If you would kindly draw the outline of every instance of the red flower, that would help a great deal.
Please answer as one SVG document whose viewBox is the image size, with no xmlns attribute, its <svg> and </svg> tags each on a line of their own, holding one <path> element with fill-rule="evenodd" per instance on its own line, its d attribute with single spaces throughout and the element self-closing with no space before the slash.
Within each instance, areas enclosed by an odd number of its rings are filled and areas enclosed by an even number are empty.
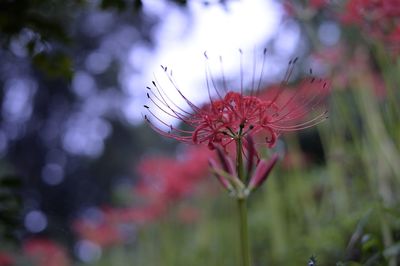
<svg viewBox="0 0 400 266">
<path fill-rule="evenodd" d="M 395 37 L 396 35 L 397 28 L 400 22 L 400 6 L 398 0 L 349 0 L 346 5 L 344 14 L 342 17 L 343 23 L 358 25 L 368 36 L 372 36 L 378 40 L 382 41 L 396 52 L 399 52 L 399 45 Z"/>
<path fill-rule="evenodd" d="M 310 7 L 314 9 L 321 9 L 328 5 L 329 2 L 326 0 L 310 0 L 309 3 Z"/>
<path fill-rule="evenodd" d="M 152 204 L 166 204 L 192 195 L 198 184 L 207 176 L 208 168 L 208 159 L 213 155 L 207 148 L 191 147 L 182 153 L 182 158 L 178 159 L 167 157 L 151 157 L 144 160 L 138 165 L 137 170 L 141 178 L 135 189 L 135 193 L 151 203 Z"/>
<path fill-rule="evenodd" d="M 92 242 L 97 244 L 102 247 L 112 246 L 123 242 L 123 238 L 118 228 L 115 224 L 111 223 L 107 220 L 95 221 L 88 219 L 80 219 L 75 221 L 73 225 L 74 230 L 79 234 L 80 238 L 86 239 Z"/>
<path fill-rule="evenodd" d="M 327 87 L 327 83 L 311 78 L 304 89 L 293 92 L 292 97 L 282 97 L 285 93 L 284 86 L 280 87 L 276 92 L 264 98 L 259 97 L 252 89 L 248 96 L 244 94 L 242 85 L 240 92 L 231 91 L 224 87 L 224 94 L 214 87 L 218 97 L 213 99 L 208 88 L 210 102 L 200 108 L 187 99 L 175 85 L 171 75 L 167 71 L 167 67 L 162 67 L 181 97 L 185 100 L 192 112 L 188 112 L 174 103 L 163 90 L 161 86 L 153 81 L 154 88 L 147 94 L 149 98 L 157 108 L 179 121 L 184 123 L 187 130 L 177 128 L 164 122 L 151 110 L 149 106 L 145 106 L 149 111 L 165 128 L 165 130 L 151 123 L 149 118 L 145 116 L 146 121 L 158 132 L 163 135 L 184 142 L 197 144 L 206 143 L 211 150 L 217 145 L 225 147 L 230 143 L 235 142 L 249 134 L 263 133 L 269 148 L 274 145 L 279 134 L 285 131 L 294 131 L 310 127 L 324 120 L 326 113 L 321 113 L 310 120 L 304 120 L 314 108 L 319 98 L 319 93 Z M 285 78 L 287 82 L 297 58 L 289 63 L 289 67 Z M 320 89 L 312 91 L 316 95 L 306 95 L 307 86 Z M 212 77 L 207 83 L 214 83 Z"/>
<path fill-rule="evenodd" d="M 10 266 L 15 265 L 15 259 L 9 254 L 4 252 L 0 252 L 0 266 Z"/>
<path fill-rule="evenodd" d="M 373 63 L 371 62 L 367 51 L 360 47 L 351 50 L 351 57 L 347 48 L 343 45 L 339 45 L 334 48 L 325 49 L 312 55 L 313 60 L 318 64 L 322 64 L 324 67 L 328 68 L 328 72 L 332 72 L 335 73 L 334 78 L 332 81 L 332 87 L 338 89 L 352 88 L 352 82 L 363 72 L 363 80 L 372 88 L 373 92 L 378 98 L 380 100 L 384 99 L 387 95 L 384 81 L 380 73 L 379 73 L 372 67 Z M 400 53 L 400 25 L 399 28 L 399 41 L 398 50 Z"/>
<path fill-rule="evenodd" d="M 23 247 L 25 254 L 30 257 L 34 261 L 36 266 L 66 266 L 70 265 L 70 261 L 64 248 L 55 242 L 48 239 L 35 238 L 31 239 L 25 241 Z"/>
</svg>

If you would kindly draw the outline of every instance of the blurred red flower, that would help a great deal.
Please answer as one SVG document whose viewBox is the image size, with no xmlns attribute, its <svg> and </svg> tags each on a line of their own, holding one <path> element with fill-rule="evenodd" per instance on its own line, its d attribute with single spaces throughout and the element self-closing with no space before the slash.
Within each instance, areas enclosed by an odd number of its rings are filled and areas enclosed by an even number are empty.
<svg viewBox="0 0 400 266">
<path fill-rule="evenodd" d="M 15 265 L 15 259 L 9 254 L 5 252 L 0 252 L 0 266 L 11 266 Z"/>
<path fill-rule="evenodd" d="M 380 73 L 379 73 L 370 65 L 373 65 L 368 52 L 361 47 L 354 48 L 350 51 L 343 43 L 335 47 L 331 47 L 328 49 L 324 49 L 312 55 L 312 60 L 324 68 L 327 68 L 328 72 L 334 73 L 332 81 L 332 88 L 341 89 L 351 88 L 356 77 L 363 73 L 363 79 L 366 80 L 375 95 L 379 99 L 384 99 L 387 95 L 384 81 Z M 399 41 L 400 39 L 400 33 L 399 35 Z"/>
<path fill-rule="evenodd" d="M 208 163 L 208 158 L 212 157 L 213 153 L 204 147 L 192 146 L 184 150 L 178 159 L 164 156 L 146 158 L 138 164 L 137 170 L 140 176 L 140 179 L 133 192 L 137 202 L 132 206 L 123 208 L 109 207 L 105 207 L 101 208 L 101 218 L 96 217 L 96 219 L 84 218 L 77 219 L 73 224 L 74 229 L 81 239 L 85 239 L 95 243 L 102 247 L 112 246 L 122 244 L 132 239 L 132 234 L 135 230 L 135 226 L 149 223 L 159 218 L 166 213 L 175 202 L 184 198 L 193 196 L 194 191 L 198 188 L 198 184 L 207 177 Z M 185 223 L 190 223 L 197 219 L 197 214 L 194 208 L 186 207 L 177 213 L 179 219 Z M 128 226 L 132 229 L 128 232 Z"/>
<path fill-rule="evenodd" d="M 329 0 L 310 0 L 309 3 L 310 7 L 315 9 L 319 9 L 323 8 L 329 4 Z"/>
<path fill-rule="evenodd" d="M 49 239 L 39 238 L 33 238 L 24 241 L 23 246 L 24 253 L 29 257 L 30 257 L 36 266 L 66 266 L 70 265 L 70 261 L 68 257 L 67 253 L 63 247 L 57 243 Z"/>
<path fill-rule="evenodd" d="M 157 157 L 150 157 L 141 161 L 137 167 L 137 171 L 141 178 L 135 189 L 133 192 L 153 204 L 166 204 L 186 197 L 190 197 L 196 188 L 200 181 L 207 177 L 208 169 L 208 159 L 215 155 L 204 147 L 199 146 L 190 146 L 187 150 L 183 151 L 178 159 L 174 158 L 161 156 Z"/>
<path fill-rule="evenodd" d="M 110 223 L 106 220 L 95 221 L 88 219 L 80 219 L 73 222 L 73 227 L 75 231 L 81 237 L 79 238 L 85 239 L 97 244 L 101 247 L 105 247 L 123 243 L 121 233 L 116 226 L 112 223 Z"/>
<path fill-rule="evenodd" d="M 349 0 L 346 4 L 344 13 L 341 17 L 343 22 L 349 24 L 353 24 L 361 27 L 365 34 L 373 37 L 381 41 L 396 53 L 400 52 L 399 37 L 398 39 L 400 20 L 400 5 L 398 0 Z"/>
</svg>

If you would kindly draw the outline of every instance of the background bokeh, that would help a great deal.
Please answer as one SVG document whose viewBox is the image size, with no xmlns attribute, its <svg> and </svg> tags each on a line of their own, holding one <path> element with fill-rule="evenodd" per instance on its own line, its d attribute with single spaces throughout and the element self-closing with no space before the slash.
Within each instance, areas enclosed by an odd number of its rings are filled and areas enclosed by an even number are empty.
<svg viewBox="0 0 400 266">
<path fill-rule="evenodd" d="M 247 88 L 252 80 L 254 62 L 262 63 L 262 50 L 268 48 L 262 75 L 262 89 L 272 88 L 283 79 L 289 60 L 299 58 L 289 81 L 293 86 L 310 73 L 329 82 L 331 89 L 325 99 L 330 118 L 314 128 L 283 136 L 274 149 L 282 158 L 266 183 L 249 200 L 249 223 L 254 265 L 307 265 L 310 255 L 315 255 L 319 265 L 399 265 L 400 261 L 400 107 L 400 5 L 397 0 L 298 1 L 250 0 L 90 0 L 57 1 L 7 0 L 0 3 L 0 265 L 150 265 L 238 265 L 235 207 L 231 199 L 208 172 L 208 159 L 215 155 L 205 147 L 189 147 L 159 136 L 144 121 L 147 87 L 157 78 L 171 96 L 178 95 L 170 82 L 163 79 L 161 65 L 173 69 L 175 79 L 186 96 L 199 106 L 208 100 L 205 72 L 208 65 L 216 82 L 222 84 L 227 80 L 232 89 L 239 89 L 242 80 Z M 173 122 L 163 112 L 156 114 L 169 124 Z M 270 153 L 264 145 L 258 145 L 267 158 Z"/>
</svg>

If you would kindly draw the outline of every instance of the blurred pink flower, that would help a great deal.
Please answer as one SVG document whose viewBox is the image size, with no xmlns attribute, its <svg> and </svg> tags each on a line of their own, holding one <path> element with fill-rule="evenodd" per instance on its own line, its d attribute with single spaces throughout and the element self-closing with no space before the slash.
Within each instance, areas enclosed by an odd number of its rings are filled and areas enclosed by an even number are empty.
<svg viewBox="0 0 400 266">
<path fill-rule="evenodd" d="M 23 248 L 24 252 L 27 256 L 31 258 L 35 266 L 67 266 L 71 265 L 69 258 L 65 249 L 59 244 L 49 239 L 41 238 L 30 238 L 32 239 L 25 240 L 23 244 Z"/>
<path fill-rule="evenodd" d="M 309 2 L 309 6 L 314 9 L 320 9 L 326 7 L 329 3 L 330 0 L 310 0 Z"/>
<path fill-rule="evenodd" d="M 0 252 L 0 266 L 11 266 L 15 265 L 15 261 L 14 257 L 10 254 L 5 252 Z"/>
<path fill-rule="evenodd" d="M 400 5 L 398 0 L 350 0 L 346 2 L 344 13 L 341 18 L 344 23 L 356 25 L 361 28 L 366 36 L 371 36 L 387 45 L 390 49 L 396 53 L 400 52 L 398 39 L 398 35 L 400 20 Z"/>
<path fill-rule="evenodd" d="M 372 64 L 367 51 L 359 47 L 350 52 L 344 44 L 341 44 L 334 47 L 324 49 L 312 55 L 312 60 L 326 68 L 328 72 L 333 72 L 332 87 L 336 89 L 345 89 L 353 86 L 354 78 L 362 73 L 365 78 L 369 80 L 369 84 L 375 94 L 380 100 L 386 96 L 386 87 L 383 79 L 380 74 L 375 71 L 371 66 Z"/>
<path fill-rule="evenodd" d="M 161 203 L 166 204 L 186 197 L 190 197 L 199 183 L 207 177 L 208 169 L 208 159 L 214 156 L 212 152 L 201 146 L 192 146 L 181 153 L 178 159 L 164 156 L 152 157 L 147 158 L 141 161 L 136 169 L 141 178 L 134 190 L 134 193 L 153 203 Z"/>
<path fill-rule="evenodd" d="M 101 247 L 106 247 L 122 243 L 123 239 L 120 232 L 117 227 L 113 223 L 109 223 L 109 221 L 105 220 L 95 221 L 88 219 L 78 219 L 73 224 L 74 231 L 78 234 L 81 239 L 85 239 L 97 244 Z"/>
<path fill-rule="evenodd" d="M 130 207 L 120 208 L 107 206 L 101 209 L 101 219 L 80 218 L 74 221 L 72 226 L 75 232 L 78 234 L 79 238 L 88 240 L 102 247 L 109 247 L 123 244 L 130 241 L 134 236 L 134 227 L 154 220 L 160 216 L 164 211 L 163 207 L 159 208 L 153 204 L 154 205 L 143 207 Z"/>
</svg>

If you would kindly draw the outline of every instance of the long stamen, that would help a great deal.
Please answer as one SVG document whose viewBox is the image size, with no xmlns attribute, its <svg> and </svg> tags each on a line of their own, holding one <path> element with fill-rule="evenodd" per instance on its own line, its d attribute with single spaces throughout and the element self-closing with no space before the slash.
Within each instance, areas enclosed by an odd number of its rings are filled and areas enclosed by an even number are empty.
<svg viewBox="0 0 400 266">
<path fill-rule="evenodd" d="M 213 76 L 209 66 L 208 57 L 206 53 L 206 51 L 204 54 L 206 58 L 206 74 L 207 74 L 206 78 L 210 80 L 214 90 L 218 96 L 221 101 L 223 97 L 221 95 L 216 85 L 216 83 Z"/>
<path fill-rule="evenodd" d="M 263 55 L 263 57 L 261 69 L 259 80 L 257 88 L 257 92 L 259 92 L 260 91 L 262 78 L 264 74 L 264 70 L 266 57 L 267 50 L 268 49 L 264 48 Z"/>
<path fill-rule="evenodd" d="M 240 80 L 241 84 L 240 89 L 241 95 L 243 95 L 243 54 L 241 49 L 239 49 L 240 57 L 240 74 L 241 82 Z"/>
<path fill-rule="evenodd" d="M 222 56 L 219 57 L 221 72 L 223 83 L 223 88 L 225 93 L 228 93 L 227 89 L 228 89 L 225 76 L 224 71 L 223 65 L 223 61 Z"/>
</svg>

